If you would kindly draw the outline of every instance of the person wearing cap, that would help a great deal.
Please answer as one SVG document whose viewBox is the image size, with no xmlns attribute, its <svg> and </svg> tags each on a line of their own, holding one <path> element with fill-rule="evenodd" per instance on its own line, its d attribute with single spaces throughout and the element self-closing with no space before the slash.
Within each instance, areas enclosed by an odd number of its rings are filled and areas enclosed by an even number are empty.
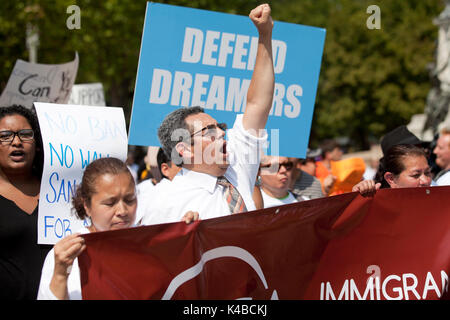
<svg viewBox="0 0 450 320">
<path fill-rule="evenodd" d="M 297 166 L 294 170 L 293 184 L 291 188 L 291 191 L 298 200 L 310 199 L 314 199 L 324 197 L 320 181 L 315 177 L 316 165 L 315 159 L 321 154 L 321 150 L 319 149 L 312 150 L 308 148 L 307 153 L 305 159 L 298 159 Z"/>
<path fill-rule="evenodd" d="M 426 157 L 431 169 L 432 175 L 433 175 L 436 165 L 430 156 L 429 143 L 421 140 L 411 132 L 408 129 L 406 125 L 401 125 L 383 136 L 380 142 L 382 151 L 384 157 L 389 150 L 389 149 L 397 145 L 413 145 L 418 147 L 424 149 Z M 435 179 L 431 181 L 431 186 L 437 185 L 435 181 L 436 177 Z M 383 157 L 379 161 L 383 161 Z"/>
<path fill-rule="evenodd" d="M 450 185 L 450 128 L 448 127 L 441 130 L 436 146 L 433 151 L 436 156 L 436 163 L 441 170 L 435 177 L 435 181 L 437 185 L 442 186 L 446 185 Z"/>
<path fill-rule="evenodd" d="M 418 146 L 423 146 L 424 142 L 417 138 L 413 133 L 408 130 L 406 125 L 402 125 L 389 132 L 383 136 L 380 143 L 383 155 L 386 155 L 387 151 L 392 147 L 396 145 L 405 144 L 410 144 Z"/>
</svg>

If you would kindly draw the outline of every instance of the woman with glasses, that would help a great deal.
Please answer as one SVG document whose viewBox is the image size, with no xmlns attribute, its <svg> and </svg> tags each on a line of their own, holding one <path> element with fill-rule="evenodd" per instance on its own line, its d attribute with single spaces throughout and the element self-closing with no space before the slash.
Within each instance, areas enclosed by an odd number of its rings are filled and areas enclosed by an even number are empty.
<svg viewBox="0 0 450 320">
<path fill-rule="evenodd" d="M 294 195 L 289 190 L 293 176 L 294 163 L 290 158 L 274 156 L 263 156 L 260 167 L 260 181 L 261 185 L 260 187 L 263 200 L 264 208 L 272 207 L 291 203 L 298 202 Z"/>
<path fill-rule="evenodd" d="M 38 204 L 43 163 L 43 151 L 37 118 L 32 111 L 21 106 L 14 105 L 0 108 L 0 299 L 36 299 L 42 266 L 46 255 L 51 247 L 47 245 L 37 245 L 37 228 Z"/>
</svg>

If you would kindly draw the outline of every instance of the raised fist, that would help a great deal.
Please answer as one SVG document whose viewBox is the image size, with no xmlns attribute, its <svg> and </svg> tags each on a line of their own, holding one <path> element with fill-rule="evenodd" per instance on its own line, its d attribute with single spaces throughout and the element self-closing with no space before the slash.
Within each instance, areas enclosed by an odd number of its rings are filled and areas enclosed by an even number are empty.
<svg viewBox="0 0 450 320">
<path fill-rule="evenodd" d="M 260 33 L 266 33 L 271 32 L 271 31 L 273 27 L 273 21 L 271 15 L 271 9 L 269 5 L 270 4 L 262 4 L 252 10 L 249 15 L 250 18 L 255 25 L 259 32 Z"/>
</svg>

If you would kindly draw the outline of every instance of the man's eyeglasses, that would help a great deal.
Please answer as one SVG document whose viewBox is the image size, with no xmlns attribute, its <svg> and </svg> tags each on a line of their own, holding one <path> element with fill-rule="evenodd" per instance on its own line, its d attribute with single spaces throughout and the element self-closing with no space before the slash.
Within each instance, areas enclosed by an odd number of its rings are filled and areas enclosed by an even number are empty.
<svg viewBox="0 0 450 320">
<path fill-rule="evenodd" d="M 8 130 L 0 131 L 0 142 L 11 142 L 15 139 L 16 134 L 22 142 L 26 141 L 30 141 L 34 139 L 34 133 L 32 129 L 21 129 L 23 130 L 16 131 L 16 132 Z"/>
<path fill-rule="evenodd" d="M 278 173 L 282 166 L 283 167 L 284 167 L 286 171 L 288 171 L 292 170 L 294 165 L 292 161 L 288 161 L 290 162 L 279 163 L 275 163 L 261 164 L 260 167 L 261 169 L 273 167 L 274 169 L 277 164 L 278 166 Z"/>
<path fill-rule="evenodd" d="M 227 130 L 227 126 L 226 123 L 218 123 L 216 124 L 211 124 L 207 126 L 206 126 L 199 130 L 191 134 L 191 138 L 195 135 L 201 132 L 203 137 L 216 137 L 218 134 L 218 129 L 225 131 Z"/>
</svg>

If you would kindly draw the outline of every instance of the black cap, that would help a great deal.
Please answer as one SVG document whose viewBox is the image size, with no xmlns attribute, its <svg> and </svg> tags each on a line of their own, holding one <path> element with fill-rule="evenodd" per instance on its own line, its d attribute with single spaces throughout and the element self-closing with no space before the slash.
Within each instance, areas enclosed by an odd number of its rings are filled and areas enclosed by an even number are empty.
<svg viewBox="0 0 450 320">
<path fill-rule="evenodd" d="M 392 147 L 396 145 L 403 144 L 423 145 L 423 141 L 419 140 L 414 134 L 409 131 L 405 125 L 402 125 L 391 131 L 382 137 L 381 142 L 381 148 L 384 155 Z"/>
</svg>

